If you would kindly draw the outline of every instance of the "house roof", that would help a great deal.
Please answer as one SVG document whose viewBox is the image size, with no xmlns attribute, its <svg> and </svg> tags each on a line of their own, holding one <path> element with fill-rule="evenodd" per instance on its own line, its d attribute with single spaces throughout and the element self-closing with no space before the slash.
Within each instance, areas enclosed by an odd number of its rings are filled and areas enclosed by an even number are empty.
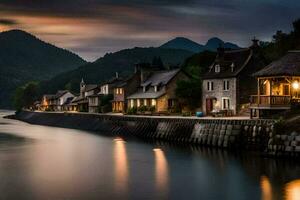
<svg viewBox="0 0 300 200">
<path fill-rule="evenodd" d="M 85 91 L 87 92 L 95 89 L 99 86 L 95 84 L 89 84 L 85 85 Z"/>
<path fill-rule="evenodd" d="M 70 91 L 66 90 L 60 90 L 56 93 L 55 98 L 59 98 Z"/>
<path fill-rule="evenodd" d="M 115 84 L 121 81 L 123 81 L 123 79 L 121 78 L 114 77 L 112 78 L 111 79 L 106 81 L 101 84 L 101 86 L 108 84 Z"/>
<path fill-rule="evenodd" d="M 170 80 L 172 80 L 173 76 L 174 78 L 180 70 L 181 69 L 174 69 L 176 70 L 165 71 L 155 72 L 145 81 L 141 84 L 142 88 L 144 86 L 153 86 L 164 85 L 168 84 Z"/>
<path fill-rule="evenodd" d="M 180 69 L 174 69 L 176 70 L 162 71 L 158 72 L 154 72 L 148 79 L 141 84 L 142 87 L 153 86 L 151 87 L 158 86 L 163 86 L 168 84 L 180 71 Z M 166 93 L 164 89 L 163 89 L 156 92 L 153 90 L 148 90 L 145 92 L 142 90 L 140 90 L 133 94 L 126 98 L 129 99 L 154 99 L 158 98 L 162 96 Z"/>
<path fill-rule="evenodd" d="M 222 56 L 218 55 L 215 60 L 213 64 L 210 66 L 210 70 L 203 76 L 203 80 L 204 79 L 225 78 L 237 76 L 247 65 L 249 62 L 253 54 L 253 50 L 250 48 L 243 48 L 243 49 L 224 51 L 224 52 Z M 215 72 L 215 67 L 216 65 L 220 65 L 221 72 Z"/>
<path fill-rule="evenodd" d="M 163 89 L 162 91 L 154 92 L 137 92 L 133 94 L 126 98 L 129 99 L 155 99 L 160 97 L 164 95 L 165 93 L 165 92 Z"/>
<path fill-rule="evenodd" d="M 42 96 L 45 98 L 48 99 L 53 99 L 57 96 L 53 94 L 46 94 Z"/>
<path fill-rule="evenodd" d="M 267 66 L 261 70 L 253 74 L 253 76 L 259 77 L 268 76 L 300 76 L 300 51 L 289 51 L 287 54 L 278 60 L 275 61 L 271 63 Z"/>
</svg>

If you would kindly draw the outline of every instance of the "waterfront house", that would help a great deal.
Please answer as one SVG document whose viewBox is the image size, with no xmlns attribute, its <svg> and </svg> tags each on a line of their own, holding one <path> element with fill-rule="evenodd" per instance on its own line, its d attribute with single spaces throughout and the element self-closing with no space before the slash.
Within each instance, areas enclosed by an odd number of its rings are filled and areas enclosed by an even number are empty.
<svg viewBox="0 0 300 200">
<path fill-rule="evenodd" d="M 250 112 L 252 117 L 264 118 L 265 117 L 272 117 L 272 115 L 277 114 L 281 112 L 289 110 L 292 108 L 297 108 L 300 102 L 300 51 L 289 51 L 286 55 L 268 65 L 264 68 L 253 75 L 257 78 L 257 88 L 256 95 L 251 96 Z"/>
<path fill-rule="evenodd" d="M 49 95 L 44 95 L 42 99 L 41 106 L 40 106 L 42 110 L 57 111 L 63 111 L 63 107 L 69 98 L 74 98 L 74 96 L 72 93 L 67 90 L 59 90 L 55 95 L 47 94 Z"/>
<path fill-rule="evenodd" d="M 115 74 L 117 75 L 113 78 L 103 83 L 99 86 L 99 92 L 88 96 L 89 112 L 93 113 L 106 112 L 110 112 L 111 110 L 111 105 L 109 101 L 107 102 L 104 101 L 107 100 L 112 100 L 114 88 L 115 88 L 116 84 L 120 83 L 123 80 L 119 78 L 118 73 Z"/>
<path fill-rule="evenodd" d="M 161 70 L 161 66 L 154 66 L 148 63 L 139 63 L 135 65 L 135 70 L 133 75 L 132 75 L 128 78 L 115 84 L 115 86 L 113 90 L 114 97 L 112 103 L 112 111 L 115 112 L 119 112 L 123 113 L 126 112 L 128 107 L 127 102 L 127 97 L 135 93 L 140 86 L 141 82 L 144 82 L 153 72 Z"/>
<path fill-rule="evenodd" d="M 80 95 L 73 99 L 70 106 L 73 107 L 74 110 L 81 112 L 88 112 L 89 110 L 89 105 L 88 96 L 91 96 L 97 94 L 100 90 L 100 88 L 95 84 L 86 84 L 82 78 L 82 80 L 80 84 Z M 75 109 L 74 107 L 75 105 Z"/>
<path fill-rule="evenodd" d="M 54 108 L 56 104 L 55 100 L 54 102 L 55 96 L 56 95 L 50 94 L 46 94 L 44 95 L 43 95 L 41 103 L 41 105 L 40 109 L 43 111 L 47 111 L 54 110 Z"/>
<path fill-rule="evenodd" d="M 127 108 L 127 101 L 126 103 L 127 96 L 128 96 L 135 92 L 138 87 L 140 83 L 140 74 L 137 72 L 136 71 L 133 75 L 126 79 L 117 83 L 116 84 L 113 90 L 113 94 L 112 109 L 113 112 L 118 112 L 122 113 L 126 112 Z"/>
<path fill-rule="evenodd" d="M 236 50 L 226 50 L 222 47 L 218 48 L 218 52 L 215 60 L 210 67 L 208 72 L 203 76 L 202 89 L 202 109 L 205 115 L 210 115 L 221 114 L 222 116 L 227 115 L 234 115 L 238 114 L 243 110 L 248 110 L 249 106 L 249 96 L 256 91 L 256 81 L 252 74 L 264 67 L 264 60 L 260 53 L 258 41 L 259 40 L 253 39 L 253 44 L 248 48 L 244 48 Z"/>
<path fill-rule="evenodd" d="M 175 70 L 162 71 L 158 71 L 154 72 L 146 79 L 141 83 L 137 91 L 131 95 L 127 97 L 129 108 L 135 108 L 145 110 L 150 110 L 156 112 L 176 112 L 180 110 L 180 106 L 177 98 L 175 94 L 176 84 L 178 80 L 186 80 L 190 77 L 180 69 L 173 69 Z"/>
</svg>

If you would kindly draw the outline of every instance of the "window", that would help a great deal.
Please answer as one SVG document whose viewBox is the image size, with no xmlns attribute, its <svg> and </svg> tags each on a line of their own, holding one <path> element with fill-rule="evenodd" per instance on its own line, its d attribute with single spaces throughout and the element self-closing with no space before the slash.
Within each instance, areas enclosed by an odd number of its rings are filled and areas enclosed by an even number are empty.
<svg viewBox="0 0 300 200">
<path fill-rule="evenodd" d="M 174 105 L 174 99 L 168 99 L 168 108 L 172 108 Z"/>
<path fill-rule="evenodd" d="M 234 72 L 235 64 L 233 62 L 231 65 L 231 72 Z"/>
<path fill-rule="evenodd" d="M 157 92 L 157 86 L 154 86 L 154 91 Z"/>
<path fill-rule="evenodd" d="M 143 86 L 143 91 L 145 94 L 146 90 L 146 86 Z"/>
<path fill-rule="evenodd" d="M 140 107 L 141 105 L 140 99 L 137 99 L 137 107 Z"/>
<path fill-rule="evenodd" d="M 223 97 L 222 100 L 222 108 L 223 110 L 227 110 L 230 109 L 230 98 L 226 97 Z"/>
<path fill-rule="evenodd" d="M 229 89 L 229 80 L 224 80 L 223 83 L 223 89 L 224 91 L 228 91 Z"/>
<path fill-rule="evenodd" d="M 207 90 L 209 91 L 213 91 L 214 89 L 214 82 L 212 81 L 208 81 L 207 84 Z"/>
<path fill-rule="evenodd" d="M 152 106 L 156 106 L 156 99 L 152 99 L 151 104 Z"/>
<path fill-rule="evenodd" d="M 132 98 L 130 101 L 130 107 L 133 108 L 134 106 L 134 100 Z"/>
<path fill-rule="evenodd" d="M 218 73 L 220 72 L 220 65 L 216 64 L 218 65 L 215 65 L 215 72 Z"/>
<path fill-rule="evenodd" d="M 147 99 L 144 99 L 144 106 L 147 106 Z"/>
<path fill-rule="evenodd" d="M 123 88 L 119 88 L 119 94 L 123 94 Z"/>
</svg>

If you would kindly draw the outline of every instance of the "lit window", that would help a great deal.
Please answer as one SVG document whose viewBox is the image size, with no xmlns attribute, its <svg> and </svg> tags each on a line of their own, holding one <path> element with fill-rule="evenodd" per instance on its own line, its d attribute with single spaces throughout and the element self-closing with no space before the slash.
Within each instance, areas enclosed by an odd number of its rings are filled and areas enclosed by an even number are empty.
<svg viewBox="0 0 300 200">
<path fill-rule="evenodd" d="M 137 107 L 140 107 L 140 99 L 137 99 Z"/>
<path fill-rule="evenodd" d="M 133 108 L 134 106 L 134 100 L 132 98 L 130 101 L 130 107 Z"/>
<path fill-rule="evenodd" d="M 147 106 L 147 99 L 144 99 L 144 106 Z"/>
<path fill-rule="evenodd" d="M 123 94 L 123 89 L 121 88 L 120 87 L 119 94 Z"/>
<path fill-rule="evenodd" d="M 151 104 L 152 106 L 156 106 L 156 99 L 152 99 Z"/>
</svg>

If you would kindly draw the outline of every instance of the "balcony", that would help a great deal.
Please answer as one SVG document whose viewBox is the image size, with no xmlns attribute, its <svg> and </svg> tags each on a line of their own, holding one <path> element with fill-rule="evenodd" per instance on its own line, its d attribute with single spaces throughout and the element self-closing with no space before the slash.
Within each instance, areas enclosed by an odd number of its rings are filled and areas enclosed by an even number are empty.
<svg viewBox="0 0 300 200">
<path fill-rule="evenodd" d="M 250 98 L 250 107 L 254 107 L 269 108 L 290 108 L 292 101 L 292 100 L 291 96 L 285 95 L 280 95 L 276 96 L 274 95 L 270 96 L 266 95 L 259 95 L 261 96 L 256 95 L 252 95 Z"/>
</svg>

